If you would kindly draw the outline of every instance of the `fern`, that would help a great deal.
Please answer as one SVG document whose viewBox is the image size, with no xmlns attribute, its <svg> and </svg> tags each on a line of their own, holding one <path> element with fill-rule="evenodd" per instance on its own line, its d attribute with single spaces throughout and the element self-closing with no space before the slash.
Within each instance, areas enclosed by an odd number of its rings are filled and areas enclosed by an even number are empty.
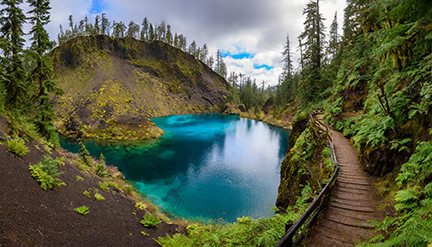
<svg viewBox="0 0 432 247">
<path fill-rule="evenodd" d="M 15 140 L 11 139 L 10 139 L 6 141 L 7 150 L 12 154 L 18 157 L 21 156 L 26 155 L 29 151 L 29 150 L 25 145 L 24 140 L 20 139 Z"/>
<path fill-rule="evenodd" d="M 57 177 L 63 173 L 58 171 L 58 166 L 64 162 L 62 158 L 53 159 L 49 156 L 45 156 L 38 164 L 29 166 L 29 170 L 31 174 L 31 176 L 35 178 L 40 184 L 41 188 L 45 190 L 51 189 L 55 187 L 66 186 L 66 184 L 61 180 Z"/>
<path fill-rule="evenodd" d="M 143 217 L 144 219 L 139 222 L 144 225 L 146 227 L 156 227 L 159 223 L 163 222 L 162 221 L 158 219 L 158 218 L 151 214 L 147 212 L 146 213 Z"/>
</svg>

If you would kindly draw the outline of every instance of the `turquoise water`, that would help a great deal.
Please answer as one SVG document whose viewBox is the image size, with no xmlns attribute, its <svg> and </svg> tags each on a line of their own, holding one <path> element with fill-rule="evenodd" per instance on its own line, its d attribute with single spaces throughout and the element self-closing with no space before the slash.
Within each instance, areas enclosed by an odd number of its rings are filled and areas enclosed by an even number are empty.
<svg viewBox="0 0 432 247">
<path fill-rule="evenodd" d="M 248 216 L 255 218 L 263 218 L 272 216 L 273 212 L 269 208 L 275 205 L 280 177 L 280 164 L 284 157 L 287 147 L 288 131 L 270 126 L 262 122 L 237 117 L 214 114 L 208 115 L 184 115 L 155 118 L 151 119 L 154 123 L 165 131 L 163 137 L 140 145 L 128 146 L 112 146 L 99 144 L 92 141 L 84 141 L 86 147 L 93 156 L 98 157 L 103 153 L 107 160 L 107 164 L 112 164 L 118 166 L 128 180 L 134 183 L 137 189 L 147 195 L 150 200 L 166 211 L 178 216 L 191 218 L 200 217 L 206 220 L 211 219 L 217 220 L 221 218 L 228 222 L 234 222 L 237 217 Z M 63 141 L 61 146 L 75 153 L 79 150 L 79 144 Z"/>
</svg>

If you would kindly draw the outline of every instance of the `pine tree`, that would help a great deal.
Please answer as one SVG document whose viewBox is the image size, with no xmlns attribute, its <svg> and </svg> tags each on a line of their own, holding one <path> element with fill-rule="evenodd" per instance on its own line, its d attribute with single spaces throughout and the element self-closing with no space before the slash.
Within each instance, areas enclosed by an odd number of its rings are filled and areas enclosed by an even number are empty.
<svg viewBox="0 0 432 247">
<path fill-rule="evenodd" d="M 149 36 L 148 40 L 150 41 L 154 41 L 155 39 L 155 34 L 153 26 L 154 25 L 150 23 L 149 28 Z"/>
<path fill-rule="evenodd" d="M 53 73 L 51 59 L 44 54 L 52 48 L 54 44 L 49 40 L 49 36 L 44 27 L 46 25 L 50 22 L 50 0 L 28 0 L 29 5 L 34 9 L 28 12 L 31 15 L 30 22 L 33 26 L 30 32 L 32 36 L 31 40 L 33 41 L 30 48 L 33 51 L 36 58 L 36 66 L 32 71 L 30 79 L 34 82 L 38 84 L 39 91 L 34 99 L 38 104 L 38 113 L 36 119 L 36 123 L 42 135 L 47 135 L 47 140 L 53 143 L 57 143 L 55 128 L 52 122 L 55 116 L 55 113 L 50 102 L 49 94 L 59 91 L 56 87 L 56 83 L 50 80 Z"/>
<path fill-rule="evenodd" d="M 200 60 L 204 62 L 208 59 L 207 58 L 209 51 L 208 53 L 208 48 L 206 44 L 204 44 L 201 50 L 201 55 Z"/>
<path fill-rule="evenodd" d="M 101 33 L 103 34 L 110 35 L 110 23 L 107 17 L 106 18 L 106 13 L 102 13 L 101 28 Z"/>
<path fill-rule="evenodd" d="M 169 25 L 167 25 L 166 38 L 166 42 L 171 45 L 173 45 L 173 36 L 171 30 L 171 26 Z"/>
<path fill-rule="evenodd" d="M 215 71 L 225 78 L 226 78 L 227 74 L 227 69 L 225 64 L 222 56 L 219 49 L 216 54 L 216 60 Z"/>
<path fill-rule="evenodd" d="M 312 0 L 306 5 L 302 15 L 306 15 L 306 19 L 304 23 L 305 29 L 298 37 L 306 42 L 301 43 L 304 48 L 302 56 L 304 79 L 302 96 L 305 101 L 319 100 L 319 93 L 324 90 L 326 86 L 322 81 L 321 75 L 322 69 L 322 60 L 324 56 L 323 52 L 324 48 L 325 36 L 324 32 L 325 28 L 323 23 L 324 19 L 319 11 L 319 0 L 314 1 Z"/>
<path fill-rule="evenodd" d="M 283 65 L 283 76 L 285 77 L 289 77 L 289 79 L 292 75 L 292 72 L 293 68 L 291 56 L 291 44 L 290 40 L 289 35 L 287 35 L 286 44 L 284 44 L 284 49 L 282 53 L 283 57 L 283 61 L 282 59 Z"/>
<path fill-rule="evenodd" d="M 68 21 L 69 20 L 70 33 L 70 37 L 67 38 L 70 39 L 71 39 L 76 37 L 77 31 L 76 29 L 75 31 L 75 28 L 73 20 L 73 15 L 69 15 Z"/>
<path fill-rule="evenodd" d="M 166 42 L 166 25 L 165 21 L 161 21 L 163 22 L 158 26 L 157 27 L 157 39 L 162 41 Z"/>
<path fill-rule="evenodd" d="M 177 48 L 179 48 L 179 38 L 177 34 L 178 33 L 175 33 L 174 38 L 174 46 Z"/>
<path fill-rule="evenodd" d="M 196 57 L 197 46 L 195 40 L 193 40 L 191 44 L 189 46 L 188 53 Z"/>
<path fill-rule="evenodd" d="M 149 24 L 146 16 L 143 20 L 142 24 L 141 35 L 141 40 L 146 41 L 148 41 L 149 37 Z"/>
<path fill-rule="evenodd" d="M 94 29 L 93 33 L 97 35 L 100 34 L 100 16 L 98 15 L 96 15 L 95 20 Z"/>
<path fill-rule="evenodd" d="M 334 58 L 339 49 L 339 40 L 338 29 L 337 12 L 335 12 L 335 15 L 330 27 L 330 31 L 329 48 L 329 54 L 330 54 L 332 58 Z"/>
<path fill-rule="evenodd" d="M 127 33 L 127 37 L 136 38 L 140 37 L 139 36 L 140 29 L 139 25 L 135 23 L 132 21 L 131 21 L 128 26 Z"/>
<path fill-rule="evenodd" d="M 25 41 L 22 37 L 24 36 L 23 28 L 26 18 L 22 10 L 19 6 L 22 2 L 22 0 L 3 0 L 0 5 L 5 6 L 0 12 L 0 22 L 1 26 L 0 31 L 3 42 L 3 46 L 1 52 L 3 64 L 5 70 L 0 79 L 4 85 L 7 93 L 7 103 L 14 106 L 17 106 L 26 101 L 27 97 L 25 97 L 28 85 L 22 61 L 22 57 L 24 42 Z"/>
</svg>

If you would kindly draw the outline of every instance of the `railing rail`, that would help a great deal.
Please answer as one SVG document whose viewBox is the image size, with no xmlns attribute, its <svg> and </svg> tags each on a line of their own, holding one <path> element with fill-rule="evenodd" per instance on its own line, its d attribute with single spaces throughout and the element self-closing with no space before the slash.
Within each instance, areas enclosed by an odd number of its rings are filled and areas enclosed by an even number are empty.
<svg viewBox="0 0 432 247">
<path fill-rule="evenodd" d="M 306 230 L 312 227 L 316 220 L 319 214 L 325 206 L 329 200 L 335 184 L 339 169 L 339 166 L 335 152 L 332 136 L 327 126 L 324 125 L 314 117 L 318 114 L 318 112 L 314 112 L 309 114 L 311 124 L 315 125 L 326 132 L 326 135 L 329 141 L 329 147 L 334 168 L 333 174 L 329 182 L 323 188 L 320 193 L 310 205 L 303 215 L 290 227 L 287 229 L 285 235 L 281 239 L 274 247 L 288 247 L 297 246 L 301 242 L 304 237 Z M 294 237 L 296 237 L 294 241 L 293 240 Z"/>
</svg>

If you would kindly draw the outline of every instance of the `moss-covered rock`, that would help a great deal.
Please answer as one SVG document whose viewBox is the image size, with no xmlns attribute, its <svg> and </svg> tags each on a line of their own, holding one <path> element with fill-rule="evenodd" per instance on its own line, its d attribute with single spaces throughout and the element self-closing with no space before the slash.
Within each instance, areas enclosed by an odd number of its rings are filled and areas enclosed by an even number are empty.
<svg viewBox="0 0 432 247">
<path fill-rule="evenodd" d="M 278 190 L 278 195 L 276 205 L 279 209 L 284 210 L 290 205 L 294 205 L 301 195 L 302 189 L 306 186 L 310 186 L 315 195 L 320 192 L 324 180 L 329 178 L 333 172 L 333 166 L 331 162 L 330 152 L 328 148 L 328 142 L 324 135 L 321 134 L 319 129 L 315 126 L 311 126 L 308 121 L 308 115 L 298 117 L 293 124 L 293 129 L 290 134 L 289 139 L 289 150 L 284 159 L 281 165 L 281 181 Z"/>
</svg>

